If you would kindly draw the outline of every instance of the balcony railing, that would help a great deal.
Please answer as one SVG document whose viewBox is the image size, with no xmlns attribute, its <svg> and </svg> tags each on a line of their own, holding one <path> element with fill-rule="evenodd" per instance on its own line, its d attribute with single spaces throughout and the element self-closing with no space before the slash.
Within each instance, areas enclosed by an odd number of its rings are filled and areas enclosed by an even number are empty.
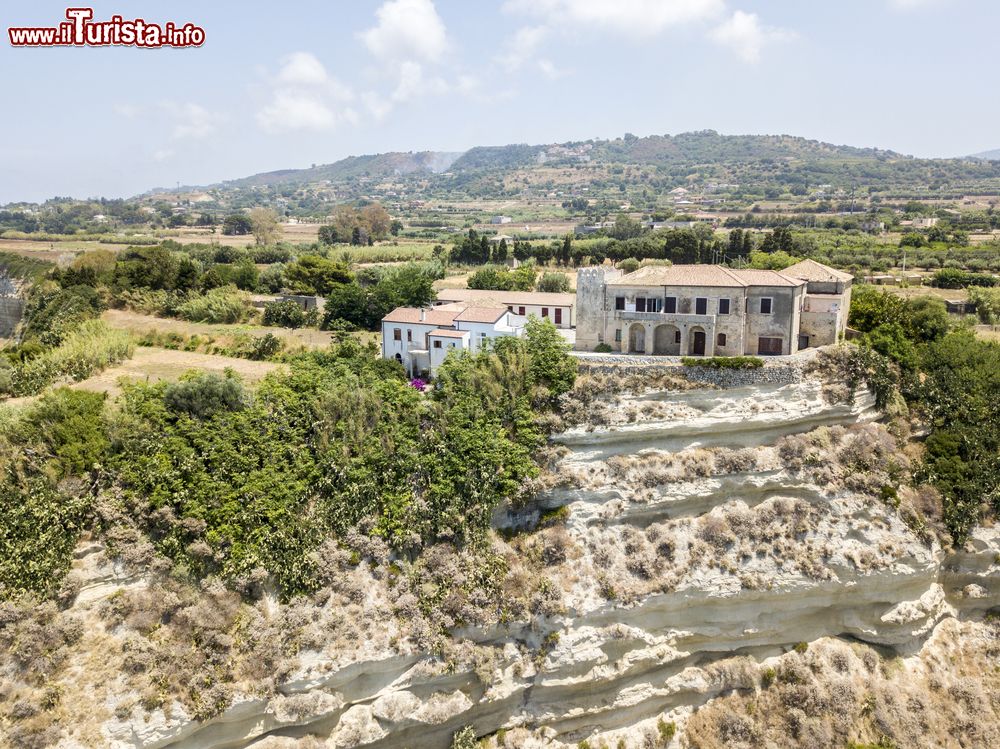
<svg viewBox="0 0 1000 749">
<path fill-rule="evenodd" d="M 665 324 L 678 324 L 682 323 L 693 324 L 714 325 L 717 319 L 715 315 L 705 315 L 677 313 L 636 312 L 625 310 L 615 310 L 615 319 L 627 321 L 642 322 L 649 322 Z"/>
</svg>

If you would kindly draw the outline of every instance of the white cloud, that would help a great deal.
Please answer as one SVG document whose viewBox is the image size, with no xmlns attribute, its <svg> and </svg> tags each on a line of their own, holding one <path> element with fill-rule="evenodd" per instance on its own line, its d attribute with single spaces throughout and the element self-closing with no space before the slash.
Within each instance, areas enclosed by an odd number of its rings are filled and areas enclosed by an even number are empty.
<svg viewBox="0 0 1000 749">
<path fill-rule="evenodd" d="M 495 59 L 509 72 L 515 72 L 534 57 L 539 48 L 549 34 L 549 29 L 544 26 L 526 26 L 518 30 L 504 45 L 504 51 Z"/>
<path fill-rule="evenodd" d="M 750 64 L 759 62 L 763 48 L 770 43 L 784 41 L 795 37 L 794 33 L 787 30 L 763 26 L 756 14 L 737 10 L 725 21 L 710 32 L 709 37 L 717 43 L 730 49 L 742 59 Z"/>
<path fill-rule="evenodd" d="M 277 80 L 287 85 L 323 85 L 329 82 L 330 78 L 324 66 L 313 54 L 299 51 L 291 54 L 284 58 L 283 65 L 277 76 Z"/>
<path fill-rule="evenodd" d="M 163 162 L 170 159 L 174 154 L 173 150 L 169 149 L 159 149 L 152 154 L 153 160 L 157 162 Z"/>
<path fill-rule="evenodd" d="M 127 119 L 135 119 L 142 114 L 142 108 L 138 105 L 126 103 L 118 103 L 114 105 L 113 109 L 115 113 Z"/>
<path fill-rule="evenodd" d="M 908 11 L 941 4 L 941 0 L 888 0 L 891 7 L 897 10 Z"/>
<path fill-rule="evenodd" d="M 412 61 L 435 62 L 441 59 L 449 45 L 446 29 L 431 0 L 390 0 L 379 7 L 376 12 L 377 24 L 359 35 L 373 56 L 384 62 L 399 62 Z"/>
<path fill-rule="evenodd" d="M 544 58 L 537 59 L 537 66 L 541 73 L 547 78 L 551 80 L 555 80 L 569 75 L 569 71 L 560 68 L 554 64 L 551 60 Z"/>
<path fill-rule="evenodd" d="M 311 53 L 299 51 L 282 58 L 280 70 L 269 80 L 270 90 L 269 102 L 258 111 L 256 118 L 259 125 L 267 132 L 274 133 L 297 131 L 327 131 L 344 122 L 357 123 L 357 113 L 349 106 L 355 97 L 351 88 L 330 75 L 320 60 Z"/>
<path fill-rule="evenodd" d="M 220 115 L 212 112 L 200 105 L 192 102 L 179 103 L 169 102 L 163 102 L 160 107 L 170 114 L 174 121 L 171 138 L 175 140 L 188 139 L 204 139 L 215 133 L 224 118 Z"/>
<path fill-rule="evenodd" d="M 636 37 L 649 37 L 657 35 L 670 27 L 718 18 L 725 10 L 725 0 L 616 0 L 612 3 L 607 0 L 508 0 L 503 6 L 506 11 L 542 18 L 548 26 L 559 28 L 569 25 L 613 31 Z"/>
</svg>

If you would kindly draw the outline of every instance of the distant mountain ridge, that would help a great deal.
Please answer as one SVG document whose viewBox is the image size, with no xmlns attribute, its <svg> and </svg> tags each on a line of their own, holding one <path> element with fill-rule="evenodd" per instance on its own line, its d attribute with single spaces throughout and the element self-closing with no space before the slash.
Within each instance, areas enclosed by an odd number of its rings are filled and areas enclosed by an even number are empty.
<svg viewBox="0 0 1000 749">
<path fill-rule="evenodd" d="M 283 184 L 306 184 L 324 181 L 335 182 L 363 176 L 390 177 L 417 173 L 436 174 L 444 171 L 463 154 L 459 152 L 444 152 L 424 151 L 420 152 L 392 152 L 371 155 L 351 156 L 333 163 L 302 169 L 280 170 L 262 173 L 220 183 L 220 187 L 244 187 Z"/>
<path fill-rule="evenodd" d="M 996 149 L 992 150 L 971 155 L 967 158 L 1000 161 L 1000 149 Z"/>
<path fill-rule="evenodd" d="M 535 170 L 555 166 L 589 165 L 609 168 L 590 173 L 598 180 L 602 171 L 620 175 L 623 168 L 639 167 L 649 179 L 655 177 L 661 186 L 672 181 L 679 184 L 695 175 L 708 182 L 745 184 L 832 185 L 849 189 L 859 184 L 887 183 L 920 186 L 944 180 L 959 183 L 981 180 L 1000 180 L 1000 166 L 987 160 L 1000 152 L 990 152 L 962 159 L 921 159 L 889 150 L 832 144 L 791 135 L 723 135 L 711 129 L 674 135 L 626 136 L 609 140 L 591 140 L 541 145 L 519 144 L 475 147 L 463 152 L 393 152 L 349 157 L 332 163 L 305 168 L 270 171 L 195 189 L 237 190 L 256 187 L 292 187 L 328 183 L 359 191 L 364 184 L 421 178 L 434 188 L 484 196 L 501 194 L 505 179 L 516 175 L 520 184 Z"/>
</svg>

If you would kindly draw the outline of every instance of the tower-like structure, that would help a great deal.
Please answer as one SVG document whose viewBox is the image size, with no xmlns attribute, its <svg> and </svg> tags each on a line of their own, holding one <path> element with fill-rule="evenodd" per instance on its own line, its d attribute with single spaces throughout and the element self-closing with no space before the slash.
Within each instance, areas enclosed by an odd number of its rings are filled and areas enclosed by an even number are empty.
<svg viewBox="0 0 1000 749">
<path fill-rule="evenodd" d="M 608 267 L 600 266 L 596 267 L 581 268 L 577 271 L 576 300 L 576 338 L 575 349 L 585 351 L 591 351 L 600 343 L 605 342 L 603 338 L 607 323 L 608 313 L 606 299 L 606 286 L 609 281 L 622 276 L 622 271 Z"/>
</svg>

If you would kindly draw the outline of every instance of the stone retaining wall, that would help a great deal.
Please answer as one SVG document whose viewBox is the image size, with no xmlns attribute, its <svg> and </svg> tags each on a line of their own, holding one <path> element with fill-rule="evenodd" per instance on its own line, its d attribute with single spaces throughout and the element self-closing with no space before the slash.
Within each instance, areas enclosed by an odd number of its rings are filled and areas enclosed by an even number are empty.
<svg viewBox="0 0 1000 749">
<path fill-rule="evenodd" d="M 802 381 L 804 366 L 813 359 L 818 349 L 812 349 L 793 356 L 764 359 L 764 366 L 758 369 L 720 369 L 708 367 L 688 367 L 681 364 L 681 357 L 624 355 L 620 354 L 577 354 L 581 371 L 604 374 L 654 374 L 667 373 L 682 376 L 692 381 L 715 386 L 725 389 L 763 384 L 785 385 Z"/>
</svg>

